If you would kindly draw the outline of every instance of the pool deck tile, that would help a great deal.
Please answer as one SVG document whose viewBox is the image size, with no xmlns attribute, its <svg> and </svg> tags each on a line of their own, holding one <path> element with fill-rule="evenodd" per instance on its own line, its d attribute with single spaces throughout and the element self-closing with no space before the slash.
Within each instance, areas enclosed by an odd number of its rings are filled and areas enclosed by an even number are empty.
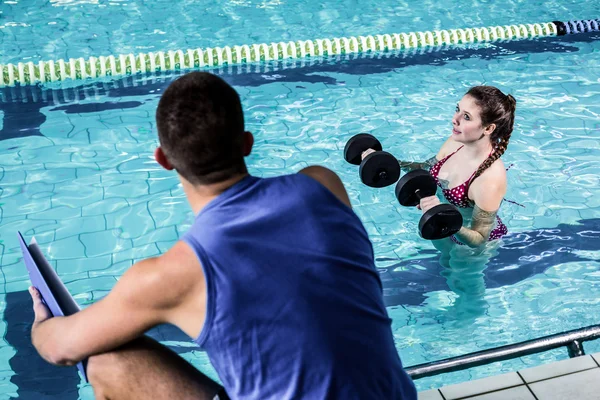
<svg viewBox="0 0 600 400">
<path fill-rule="evenodd" d="M 469 400 L 533 400 L 537 400 L 528 388 L 524 385 L 515 387 L 472 397 L 468 397 Z"/>
<path fill-rule="evenodd" d="M 419 400 L 459 400 L 463 399 L 476 400 L 560 400 L 567 399 L 590 400 L 599 398 L 600 388 L 600 352 L 589 355 L 573 358 L 496 376 L 461 383 L 430 390 L 419 392 Z"/>
<path fill-rule="evenodd" d="M 574 373 L 594 368 L 598 368 L 598 366 L 591 356 L 576 357 L 548 364 L 526 369 L 519 371 L 519 373 L 526 383 L 531 383 Z"/>
<path fill-rule="evenodd" d="M 580 400 L 597 399 L 600 392 L 600 369 L 596 368 L 576 373 L 534 383 L 529 386 L 538 400 L 563 399 L 575 399 Z"/>
<path fill-rule="evenodd" d="M 423 391 L 418 393 L 418 400 L 444 400 L 439 390 L 437 389 L 433 389 L 431 390 Z"/>
<path fill-rule="evenodd" d="M 494 376 L 463 383 L 447 386 L 439 389 L 446 400 L 453 400 L 500 390 L 522 385 L 525 383 L 520 376 L 515 372 L 511 372 L 511 373 Z"/>
</svg>

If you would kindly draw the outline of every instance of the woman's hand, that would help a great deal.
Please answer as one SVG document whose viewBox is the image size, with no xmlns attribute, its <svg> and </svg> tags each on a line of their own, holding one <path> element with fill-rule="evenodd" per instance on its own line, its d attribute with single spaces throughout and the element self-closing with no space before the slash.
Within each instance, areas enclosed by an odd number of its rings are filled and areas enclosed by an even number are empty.
<svg viewBox="0 0 600 400">
<path fill-rule="evenodd" d="M 438 197 L 434 195 L 434 196 L 425 197 L 420 200 L 420 204 L 416 206 L 418 207 L 417 208 L 422 210 L 424 214 L 425 213 L 430 209 L 440 204 L 442 204 L 441 203 Z"/>
</svg>

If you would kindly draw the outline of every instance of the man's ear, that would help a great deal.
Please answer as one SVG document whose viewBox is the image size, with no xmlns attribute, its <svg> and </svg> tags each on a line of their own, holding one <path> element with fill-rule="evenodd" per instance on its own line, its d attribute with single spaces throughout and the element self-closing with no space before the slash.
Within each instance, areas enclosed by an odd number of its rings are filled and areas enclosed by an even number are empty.
<svg viewBox="0 0 600 400">
<path fill-rule="evenodd" d="M 154 155 L 156 160 L 164 169 L 169 170 L 169 171 L 174 169 L 174 168 L 167 159 L 161 147 L 160 146 L 155 149 Z"/>
<path fill-rule="evenodd" d="M 243 147 L 243 156 L 245 157 L 249 155 L 250 155 L 254 143 L 254 139 L 253 136 L 251 132 L 246 131 L 244 132 Z"/>
</svg>

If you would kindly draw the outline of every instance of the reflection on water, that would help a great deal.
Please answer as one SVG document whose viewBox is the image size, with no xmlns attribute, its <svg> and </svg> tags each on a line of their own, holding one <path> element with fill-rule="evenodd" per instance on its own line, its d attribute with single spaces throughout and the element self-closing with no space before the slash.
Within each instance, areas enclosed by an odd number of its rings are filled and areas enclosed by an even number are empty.
<svg viewBox="0 0 600 400">
<path fill-rule="evenodd" d="M 577 224 L 560 224 L 554 228 L 544 228 L 522 232 L 510 233 L 494 245 L 486 246 L 482 252 L 463 246 L 452 246 L 449 254 L 440 256 L 440 252 L 433 250 L 424 250 L 411 259 L 401 261 L 380 270 L 384 288 L 384 297 L 388 306 L 399 305 L 419 305 L 424 301 L 428 292 L 450 289 L 458 295 L 457 306 L 467 303 L 462 309 L 481 312 L 485 309 L 485 301 L 482 296 L 486 289 L 512 285 L 539 274 L 556 265 L 573 262 L 590 261 L 597 261 L 596 253 L 600 247 L 600 218 L 579 220 Z"/>
<path fill-rule="evenodd" d="M 500 241 L 489 242 L 480 248 L 471 248 L 467 246 L 461 246 L 449 243 L 446 239 L 444 244 L 440 243 L 436 246 L 440 252 L 439 262 L 442 268 L 440 275 L 445 278 L 449 289 L 457 295 L 447 312 L 462 320 L 475 318 L 484 314 L 488 306 L 485 296 L 486 287 L 484 278 L 486 269 L 490 260 L 497 255 Z"/>
</svg>

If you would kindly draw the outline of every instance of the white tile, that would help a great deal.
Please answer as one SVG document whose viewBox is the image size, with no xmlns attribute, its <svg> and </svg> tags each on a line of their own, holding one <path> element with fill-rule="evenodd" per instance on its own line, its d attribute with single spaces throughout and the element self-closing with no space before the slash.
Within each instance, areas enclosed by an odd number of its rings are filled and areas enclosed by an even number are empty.
<svg viewBox="0 0 600 400">
<path fill-rule="evenodd" d="M 528 388 L 524 385 L 520 386 L 493 392 L 473 397 L 469 397 L 468 400 L 536 400 Z"/>
<path fill-rule="evenodd" d="M 433 389 L 431 390 L 423 391 L 418 393 L 418 400 L 444 400 L 440 393 L 438 389 Z"/>
<path fill-rule="evenodd" d="M 538 400 L 575 399 L 580 400 L 597 399 L 600 392 L 600 368 L 580 372 L 530 384 L 529 386 Z"/>
<path fill-rule="evenodd" d="M 516 372 L 511 372 L 511 373 L 495 376 L 443 387 L 440 390 L 446 400 L 452 400 L 475 395 L 484 394 L 490 392 L 517 386 L 524 385 L 523 381 Z"/>
<path fill-rule="evenodd" d="M 590 357 L 594 357 L 592 358 L 595 359 L 596 363 L 600 365 L 600 353 L 595 353 L 590 355 L 592 356 Z"/>
<path fill-rule="evenodd" d="M 523 379 L 528 383 L 536 382 L 542 380 L 556 377 L 586 370 L 593 368 L 598 368 L 598 366 L 594 361 L 591 356 L 582 356 L 547 364 L 519 371 L 519 372 Z"/>
</svg>

